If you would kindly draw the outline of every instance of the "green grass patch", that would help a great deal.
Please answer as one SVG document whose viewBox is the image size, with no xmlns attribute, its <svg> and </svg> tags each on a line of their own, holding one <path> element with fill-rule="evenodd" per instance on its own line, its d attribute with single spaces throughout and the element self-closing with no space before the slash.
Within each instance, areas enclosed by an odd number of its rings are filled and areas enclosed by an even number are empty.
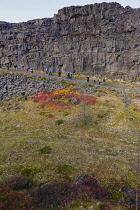
<svg viewBox="0 0 140 210">
<path fill-rule="evenodd" d="M 62 120 L 56 120 L 55 123 L 57 125 L 63 124 L 64 122 L 64 120 L 60 119 Z"/>
<path fill-rule="evenodd" d="M 53 149 L 49 146 L 45 146 L 45 147 L 39 149 L 39 153 L 40 152 L 43 154 L 50 154 L 52 150 Z"/>
</svg>

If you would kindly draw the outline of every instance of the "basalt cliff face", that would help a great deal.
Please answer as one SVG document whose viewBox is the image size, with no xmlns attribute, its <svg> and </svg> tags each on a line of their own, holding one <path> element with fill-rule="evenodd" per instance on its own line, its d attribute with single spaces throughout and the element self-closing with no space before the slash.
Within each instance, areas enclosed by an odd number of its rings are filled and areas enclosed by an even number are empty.
<svg viewBox="0 0 140 210">
<path fill-rule="evenodd" d="M 51 68 L 55 71 L 61 70 L 63 72 L 73 71 L 74 70 L 78 73 L 107 74 L 105 73 L 122 72 L 129 75 L 140 73 L 140 8 L 136 9 L 133 9 L 129 7 L 123 7 L 117 3 L 106 3 L 96 4 L 93 5 L 79 6 L 73 6 L 60 9 L 57 14 L 55 14 L 53 18 L 47 18 L 32 20 L 20 23 L 14 23 L 0 22 L 0 63 L 5 64 L 10 63 L 19 65 L 17 67 L 32 68 L 40 70 L 44 70 L 47 68 Z"/>
</svg>

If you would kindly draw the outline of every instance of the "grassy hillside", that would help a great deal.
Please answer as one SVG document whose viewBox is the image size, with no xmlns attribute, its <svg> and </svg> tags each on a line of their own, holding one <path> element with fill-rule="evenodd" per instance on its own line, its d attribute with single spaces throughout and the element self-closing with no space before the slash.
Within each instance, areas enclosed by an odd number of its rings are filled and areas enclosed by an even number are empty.
<svg viewBox="0 0 140 210">
<path fill-rule="evenodd" d="M 98 103 L 92 105 L 84 103 L 73 105 L 68 101 L 69 107 L 62 109 L 47 107 L 41 108 L 38 103 L 33 101 L 31 97 L 24 101 L 17 98 L 10 101 L 0 102 L 0 137 L 1 159 L 1 181 L 5 180 L 13 175 L 22 174 L 29 177 L 33 180 L 34 186 L 38 186 L 42 183 L 53 181 L 61 182 L 70 181 L 75 182 L 76 178 L 81 174 L 88 174 L 98 179 L 101 184 L 106 188 L 113 184 L 115 185 L 117 190 L 125 183 L 129 183 L 132 188 L 135 188 L 135 166 L 137 166 L 137 157 L 140 125 L 140 98 L 138 93 L 126 90 L 125 94 L 131 102 L 130 106 L 126 108 L 123 98 L 124 92 L 116 89 L 97 86 L 96 91 L 94 95 L 97 99 Z M 116 207 L 116 209 L 121 209 L 121 207 Z M 74 207 L 71 209 L 79 209 Z M 84 204 L 88 206 L 90 204 Z"/>
</svg>

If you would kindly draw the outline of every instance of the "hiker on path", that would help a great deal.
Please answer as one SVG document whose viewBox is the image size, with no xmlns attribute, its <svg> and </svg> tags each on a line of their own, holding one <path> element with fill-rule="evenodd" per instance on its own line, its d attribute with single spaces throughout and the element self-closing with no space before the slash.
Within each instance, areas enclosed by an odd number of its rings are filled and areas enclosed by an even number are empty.
<svg viewBox="0 0 140 210">
<path fill-rule="evenodd" d="M 58 77 L 61 77 L 61 71 L 59 69 L 58 73 Z"/>
<path fill-rule="evenodd" d="M 103 80 L 104 84 L 106 81 L 106 76 Z"/>
<path fill-rule="evenodd" d="M 46 67 L 46 74 L 48 74 L 48 69 Z"/>
<path fill-rule="evenodd" d="M 69 78 L 72 79 L 72 73 L 70 71 L 69 76 Z"/>
<path fill-rule="evenodd" d="M 89 81 L 89 76 L 86 77 L 87 81 L 88 83 Z"/>
<path fill-rule="evenodd" d="M 31 69 L 31 73 L 33 73 L 33 69 Z"/>
<path fill-rule="evenodd" d="M 49 71 L 49 75 L 52 75 L 53 71 L 51 68 Z"/>
<path fill-rule="evenodd" d="M 6 66 L 9 71 L 10 67 L 8 63 Z"/>
<path fill-rule="evenodd" d="M 17 69 L 17 65 L 15 63 L 14 67 L 16 71 Z"/>
<path fill-rule="evenodd" d="M 98 80 L 98 84 L 100 84 L 100 77 Z"/>
<path fill-rule="evenodd" d="M 96 81 L 96 77 L 94 75 L 93 80 L 95 84 Z"/>
<path fill-rule="evenodd" d="M 67 76 L 68 80 L 70 77 L 70 73 L 68 71 Z"/>
</svg>

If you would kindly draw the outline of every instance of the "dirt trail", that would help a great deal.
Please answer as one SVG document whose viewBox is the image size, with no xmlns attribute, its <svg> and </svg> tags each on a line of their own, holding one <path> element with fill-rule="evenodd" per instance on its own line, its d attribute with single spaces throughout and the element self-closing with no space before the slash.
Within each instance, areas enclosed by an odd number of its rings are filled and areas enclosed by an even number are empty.
<svg viewBox="0 0 140 210">
<path fill-rule="evenodd" d="M 125 109 L 124 109 L 127 114 L 128 115 L 133 118 L 136 119 L 138 119 L 130 113 L 128 109 L 131 103 L 131 102 L 127 97 L 125 91 L 125 89 L 122 93 L 122 99 L 125 104 Z"/>
</svg>

